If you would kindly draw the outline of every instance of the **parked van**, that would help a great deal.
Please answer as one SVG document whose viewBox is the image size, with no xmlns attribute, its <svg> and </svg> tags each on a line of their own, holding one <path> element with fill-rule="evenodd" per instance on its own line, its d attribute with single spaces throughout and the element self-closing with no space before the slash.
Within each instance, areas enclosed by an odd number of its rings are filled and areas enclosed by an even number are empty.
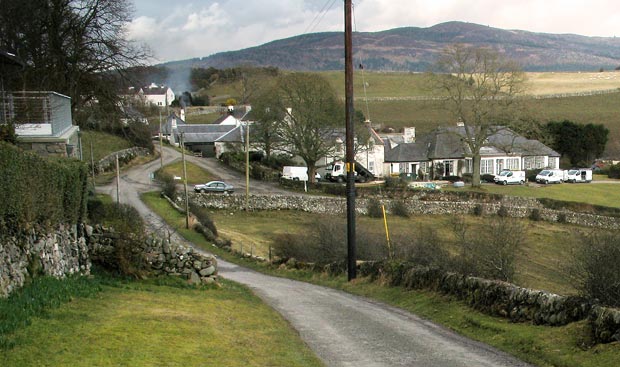
<svg viewBox="0 0 620 367">
<path fill-rule="evenodd" d="M 285 179 L 298 181 L 308 181 L 307 167 L 301 166 L 284 166 L 281 178 Z"/>
<path fill-rule="evenodd" d="M 568 182 L 575 183 L 588 183 L 592 181 L 592 169 L 586 168 L 582 168 L 580 169 L 574 169 L 568 170 L 567 175 L 566 181 Z"/>
<path fill-rule="evenodd" d="M 494 177 L 494 182 L 497 184 L 501 184 L 505 185 L 512 184 L 525 184 L 525 171 L 518 171 L 504 170 Z"/>
<path fill-rule="evenodd" d="M 536 182 L 541 183 L 547 184 L 552 183 L 563 183 L 566 179 L 566 171 L 559 169 L 543 169 L 536 177 Z"/>
</svg>

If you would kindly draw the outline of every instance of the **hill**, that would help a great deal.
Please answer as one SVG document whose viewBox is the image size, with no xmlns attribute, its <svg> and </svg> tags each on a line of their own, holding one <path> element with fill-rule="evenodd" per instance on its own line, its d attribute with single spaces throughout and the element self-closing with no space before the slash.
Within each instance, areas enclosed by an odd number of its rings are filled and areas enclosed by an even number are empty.
<svg viewBox="0 0 620 367">
<path fill-rule="evenodd" d="M 457 22 L 447 22 L 426 28 L 408 27 L 376 32 L 356 32 L 353 37 L 355 62 L 363 64 L 366 69 L 377 71 L 427 71 L 435 62 L 439 51 L 449 44 L 459 43 L 493 48 L 507 57 L 518 61 L 526 71 L 586 71 L 614 69 L 620 65 L 620 38 L 589 37 L 570 34 L 555 34 L 537 33 L 520 30 L 505 30 L 471 23 Z M 259 46 L 235 51 L 218 53 L 207 57 L 171 62 L 164 65 L 174 69 L 182 69 L 194 67 L 207 67 L 226 68 L 239 65 L 272 66 L 287 70 L 323 71 L 344 69 L 343 34 L 339 31 L 307 34 L 270 42 Z"/>
</svg>

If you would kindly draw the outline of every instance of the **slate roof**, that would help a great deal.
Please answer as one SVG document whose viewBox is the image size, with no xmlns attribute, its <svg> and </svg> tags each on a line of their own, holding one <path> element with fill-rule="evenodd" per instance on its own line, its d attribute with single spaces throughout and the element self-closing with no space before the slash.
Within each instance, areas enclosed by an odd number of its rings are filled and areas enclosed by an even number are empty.
<svg viewBox="0 0 620 367">
<path fill-rule="evenodd" d="M 462 142 L 466 135 L 463 127 L 453 127 L 449 128 L 438 128 L 430 133 L 417 138 L 416 142 L 400 144 L 385 153 L 385 162 L 415 162 L 439 159 L 461 159 L 470 155 L 469 148 Z M 507 128 L 497 126 L 497 131 L 488 138 L 487 142 L 480 152 L 482 156 L 512 155 L 525 156 L 544 156 L 559 157 L 560 154 L 538 141 L 527 139 Z"/>
<path fill-rule="evenodd" d="M 243 141 L 240 127 L 233 125 L 200 124 L 199 124 L 185 124 L 177 127 L 176 132 L 177 136 L 184 132 L 184 142 L 189 143 L 211 143 L 223 141 L 224 142 L 241 142 Z"/>
</svg>

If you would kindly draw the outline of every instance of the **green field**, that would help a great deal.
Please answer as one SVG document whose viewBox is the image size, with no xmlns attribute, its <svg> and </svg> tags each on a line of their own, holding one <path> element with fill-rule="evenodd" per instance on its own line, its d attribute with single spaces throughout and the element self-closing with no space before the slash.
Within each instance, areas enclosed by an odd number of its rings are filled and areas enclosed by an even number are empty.
<svg viewBox="0 0 620 367">
<path fill-rule="evenodd" d="M 89 162 L 91 159 L 91 145 L 92 147 L 92 155 L 95 163 L 111 153 L 132 147 L 130 142 L 118 136 L 103 132 L 91 130 L 86 130 L 81 132 L 82 136 L 81 140 L 83 148 L 83 160 Z"/>
</svg>

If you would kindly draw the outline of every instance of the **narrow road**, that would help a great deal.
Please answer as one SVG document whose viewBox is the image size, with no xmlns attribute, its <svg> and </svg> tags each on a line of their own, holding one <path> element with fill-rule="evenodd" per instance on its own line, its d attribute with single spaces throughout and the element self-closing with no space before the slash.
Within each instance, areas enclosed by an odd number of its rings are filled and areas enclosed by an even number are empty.
<svg viewBox="0 0 620 367">
<path fill-rule="evenodd" d="M 222 260 L 218 260 L 218 270 L 222 277 L 247 285 L 268 304 L 284 316 L 299 333 L 302 338 L 327 366 L 376 367 L 387 366 L 480 367 L 524 367 L 529 365 L 491 347 L 460 336 L 444 328 L 402 310 L 377 302 L 336 290 L 292 280 L 264 275 Z M 160 164 L 159 160 L 131 169 L 122 176 L 121 191 L 121 201 L 136 207 L 151 229 L 158 232 L 172 232 L 173 239 L 192 247 L 192 244 L 180 238 L 155 214 L 150 211 L 139 199 L 139 193 L 155 189 L 149 178 L 148 172 L 156 170 Z M 214 165 L 215 172 L 224 179 L 234 181 L 227 169 Z M 179 153 L 173 150 L 165 150 L 166 161 L 174 161 Z M 106 186 L 99 189 L 116 197 L 115 186 Z M 217 163 L 206 159 L 208 165 Z"/>
</svg>

